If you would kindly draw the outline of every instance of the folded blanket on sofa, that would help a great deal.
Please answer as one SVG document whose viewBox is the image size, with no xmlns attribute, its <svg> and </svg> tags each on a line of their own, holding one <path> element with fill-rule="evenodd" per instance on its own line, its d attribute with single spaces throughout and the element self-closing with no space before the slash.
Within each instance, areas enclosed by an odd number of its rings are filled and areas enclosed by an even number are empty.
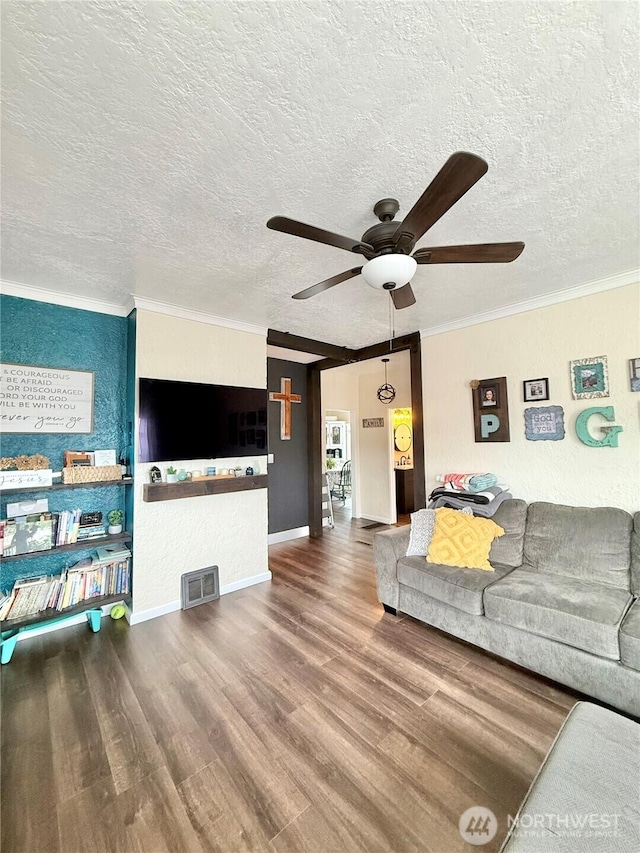
<svg viewBox="0 0 640 853">
<path fill-rule="evenodd" d="M 496 485 L 498 481 L 497 475 L 490 473 L 463 474 L 453 473 L 449 473 L 436 476 L 436 481 L 444 484 L 457 491 L 461 491 L 478 492 Z"/>
<path fill-rule="evenodd" d="M 502 502 L 513 497 L 511 493 L 507 491 L 503 491 L 491 501 L 485 504 L 475 503 L 462 499 L 457 495 L 451 492 L 445 495 L 439 496 L 435 499 L 430 501 L 429 508 L 434 509 L 442 507 L 457 509 L 461 509 L 466 507 L 470 507 L 475 515 L 480 517 L 491 518 L 495 513 Z"/>
<path fill-rule="evenodd" d="M 450 497 L 454 495 L 457 499 L 461 499 L 469 503 L 478 504 L 486 504 L 496 499 L 499 495 L 507 490 L 508 486 L 501 484 L 489 488 L 479 492 L 463 491 L 454 491 L 446 486 L 437 488 L 432 491 L 429 499 L 434 500 L 439 497 L 443 496 Z"/>
</svg>

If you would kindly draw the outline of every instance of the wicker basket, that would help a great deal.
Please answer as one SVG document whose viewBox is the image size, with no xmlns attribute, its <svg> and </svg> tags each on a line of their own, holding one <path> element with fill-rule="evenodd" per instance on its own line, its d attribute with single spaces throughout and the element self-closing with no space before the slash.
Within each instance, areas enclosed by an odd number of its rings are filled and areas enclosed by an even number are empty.
<svg viewBox="0 0 640 853">
<path fill-rule="evenodd" d="M 67 467 L 62 469 L 62 483 L 67 484 L 88 483 L 109 481 L 122 479 L 122 469 L 120 465 L 111 465 L 109 466 L 87 466 Z"/>
</svg>

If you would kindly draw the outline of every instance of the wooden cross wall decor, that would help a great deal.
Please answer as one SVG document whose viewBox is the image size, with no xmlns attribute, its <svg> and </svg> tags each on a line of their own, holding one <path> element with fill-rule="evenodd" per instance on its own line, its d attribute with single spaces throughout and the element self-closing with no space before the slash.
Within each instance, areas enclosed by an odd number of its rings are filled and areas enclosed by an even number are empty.
<svg viewBox="0 0 640 853">
<path fill-rule="evenodd" d="M 302 403 L 302 396 L 298 394 L 291 394 L 291 379 L 282 377 L 281 380 L 281 392 L 270 392 L 269 397 L 270 401 L 280 402 L 281 406 L 281 425 L 280 436 L 282 440 L 291 440 L 291 403 Z"/>
</svg>

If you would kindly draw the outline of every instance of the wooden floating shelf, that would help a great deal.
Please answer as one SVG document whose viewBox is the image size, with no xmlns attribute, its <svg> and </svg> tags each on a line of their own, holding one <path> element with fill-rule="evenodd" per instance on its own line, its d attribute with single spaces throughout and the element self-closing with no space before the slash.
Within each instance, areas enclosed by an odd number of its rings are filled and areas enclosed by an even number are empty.
<svg viewBox="0 0 640 853">
<path fill-rule="evenodd" d="M 57 553 L 80 550 L 92 550 L 100 546 L 111 544 L 115 542 L 132 541 L 133 537 L 131 533 L 124 532 L 119 534 L 106 535 L 102 537 L 85 540 L 53 547 L 49 549 L 44 549 L 38 551 L 0 557 L 0 564 L 11 561 L 23 560 L 33 558 L 50 556 Z"/>
<path fill-rule="evenodd" d="M 94 481 L 83 483 L 56 483 L 46 486 L 39 486 L 8 488 L 0 490 L 0 495 L 15 492 L 26 492 L 52 490 L 64 490 L 84 488 L 90 488 L 114 486 L 124 486 L 133 484 L 133 479 L 130 477 L 117 480 L 103 481 Z"/>
<path fill-rule="evenodd" d="M 148 502 L 165 501 L 193 497 L 203 496 L 267 488 L 268 482 L 268 475 L 247 475 L 238 477 L 230 476 L 219 476 L 175 483 L 165 483 L 145 484 L 143 488 L 143 501 Z"/>
</svg>

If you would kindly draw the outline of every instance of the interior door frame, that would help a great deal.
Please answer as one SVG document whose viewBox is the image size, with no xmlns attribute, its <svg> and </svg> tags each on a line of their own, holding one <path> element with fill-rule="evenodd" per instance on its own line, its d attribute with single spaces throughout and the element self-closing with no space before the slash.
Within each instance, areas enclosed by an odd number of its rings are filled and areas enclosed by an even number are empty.
<svg viewBox="0 0 640 853">
<path fill-rule="evenodd" d="M 322 454 L 324 419 L 321 397 L 321 371 L 406 350 L 410 352 L 410 374 L 413 434 L 414 464 L 414 506 L 416 510 L 426 506 L 426 485 L 425 470 L 421 340 L 420 333 L 416 332 L 355 350 L 268 329 L 267 344 L 325 357 L 307 365 L 307 423 L 308 445 L 310 449 L 308 487 L 308 508 L 310 536 L 316 538 L 323 536 L 322 515 L 322 486 L 323 464 Z M 352 431 L 358 427 L 354 422 Z"/>
</svg>

